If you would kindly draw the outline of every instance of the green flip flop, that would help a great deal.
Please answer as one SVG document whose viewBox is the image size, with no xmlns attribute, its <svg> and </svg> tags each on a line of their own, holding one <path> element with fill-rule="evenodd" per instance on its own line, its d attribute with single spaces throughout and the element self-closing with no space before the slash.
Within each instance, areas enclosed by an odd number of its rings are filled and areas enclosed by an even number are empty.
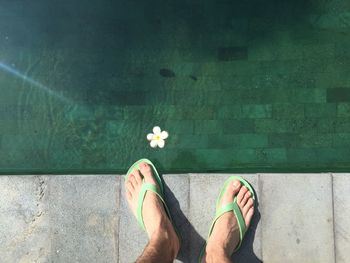
<svg viewBox="0 0 350 263">
<path fill-rule="evenodd" d="M 141 159 L 137 161 L 129 168 L 125 177 L 125 185 L 128 180 L 128 178 L 131 173 L 135 168 L 139 169 L 139 165 L 144 162 L 149 164 L 151 167 L 153 171 L 154 178 L 155 178 L 159 187 L 159 189 L 153 184 L 144 182 L 144 178 L 138 198 L 137 211 L 137 218 L 136 218 L 139 224 L 146 233 L 146 229 L 143 220 L 142 213 L 143 202 L 147 191 L 150 191 L 156 194 L 162 202 L 166 213 L 172 224 L 179 238 L 180 244 L 181 246 L 181 239 L 178 230 L 177 230 L 173 221 L 171 217 L 170 212 L 168 208 L 164 199 L 164 187 L 163 182 L 156 169 L 154 165 L 150 160 L 146 159 Z"/>
<path fill-rule="evenodd" d="M 240 247 L 247 230 L 243 216 L 239 207 L 237 203 L 237 194 L 234 198 L 233 202 L 225 205 L 219 208 L 219 205 L 223 196 L 226 192 L 229 185 L 233 180 L 239 180 L 243 186 L 245 186 L 251 194 L 251 196 L 254 202 L 255 207 L 256 200 L 254 190 L 250 184 L 246 180 L 239 176 L 232 176 L 226 180 L 222 189 L 217 199 L 216 204 L 216 211 L 214 219 L 211 225 L 207 239 L 208 240 L 213 230 L 214 226 L 216 222 L 224 213 L 229 212 L 233 212 L 237 220 L 239 228 L 240 234 L 240 239 L 238 244 L 233 253 L 237 251 Z M 201 263 L 203 258 L 206 246 L 206 241 L 201 250 L 198 262 Z"/>
</svg>

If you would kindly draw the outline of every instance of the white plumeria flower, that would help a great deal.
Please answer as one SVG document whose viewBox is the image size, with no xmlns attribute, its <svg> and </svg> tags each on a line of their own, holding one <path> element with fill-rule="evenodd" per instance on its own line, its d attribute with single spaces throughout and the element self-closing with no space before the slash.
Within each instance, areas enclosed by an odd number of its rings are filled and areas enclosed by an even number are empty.
<svg viewBox="0 0 350 263">
<path fill-rule="evenodd" d="M 168 138 L 169 135 L 168 132 L 164 131 L 161 131 L 160 127 L 156 126 L 153 129 L 153 133 L 149 133 L 147 136 L 147 138 L 150 142 L 150 146 L 153 148 L 157 147 L 158 146 L 159 148 L 163 148 L 165 144 L 165 139 Z"/>
</svg>

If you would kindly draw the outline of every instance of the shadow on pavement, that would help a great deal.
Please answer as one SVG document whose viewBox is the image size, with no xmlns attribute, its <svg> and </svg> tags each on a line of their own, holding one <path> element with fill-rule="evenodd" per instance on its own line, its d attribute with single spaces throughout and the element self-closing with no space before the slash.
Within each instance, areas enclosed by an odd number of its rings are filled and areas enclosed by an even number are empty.
<svg viewBox="0 0 350 263">
<path fill-rule="evenodd" d="M 181 210 L 180 205 L 178 200 L 174 194 L 164 181 L 165 193 L 165 197 L 167 201 L 168 205 L 170 209 L 171 215 L 180 234 L 182 239 L 182 243 L 179 255 L 178 254 L 177 260 L 186 263 L 193 262 L 193 263 L 197 262 L 200 250 L 202 247 L 205 241 L 192 225 L 185 215 Z M 262 261 L 256 256 L 254 252 L 253 245 L 257 228 L 259 222 L 261 217 L 260 212 L 257 204 L 256 208 L 255 213 L 248 231 L 244 239 L 242 246 L 239 251 L 232 256 L 233 263 L 238 263 L 242 262 L 247 263 L 262 263 Z"/>
</svg>

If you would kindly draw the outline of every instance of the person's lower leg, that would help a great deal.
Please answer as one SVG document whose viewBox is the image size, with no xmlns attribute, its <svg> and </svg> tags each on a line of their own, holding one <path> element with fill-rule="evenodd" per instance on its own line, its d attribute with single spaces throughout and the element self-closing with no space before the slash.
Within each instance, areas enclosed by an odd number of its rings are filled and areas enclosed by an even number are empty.
<svg viewBox="0 0 350 263">
<path fill-rule="evenodd" d="M 219 248 L 218 249 L 214 249 L 210 248 L 209 251 L 207 248 L 206 253 L 205 262 L 208 263 L 214 263 L 218 262 L 223 263 L 232 263 L 232 262 L 229 255 L 227 255 L 225 251 Z"/>
<path fill-rule="evenodd" d="M 159 230 L 155 231 L 146 247 L 143 252 L 141 256 L 136 260 L 136 263 L 157 263 L 161 262 L 168 263 L 173 262 L 178 252 L 178 248 L 173 239 L 166 226 L 159 228 Z"/>
</svg>

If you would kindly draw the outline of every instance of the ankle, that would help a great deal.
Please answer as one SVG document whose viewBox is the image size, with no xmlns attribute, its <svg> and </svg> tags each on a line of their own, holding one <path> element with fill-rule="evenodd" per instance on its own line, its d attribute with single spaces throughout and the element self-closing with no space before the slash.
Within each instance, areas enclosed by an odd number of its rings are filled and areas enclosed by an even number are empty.
<svg viewBox="0 0 350 263">
<path fill-rule="evenodd" d="M 153 233 L 150 238 L 150 243 L 154 243 L 159 244 L 163 247 L 164 251 L 169 251 L 169 257 L 173 260 L 175 259 L 179 251 L 180 247 L 179 240 L 175 232 L 175 231 L 165 224 L 161 224 L 159 228 L 156 229 Z"/>
<path fill-rule="evenodd" d="M 207 263 L 216 262 L 226 262 L 226 259 L 229 259 L 230 257 L 222 246 L 207 246 L 206 249 L 206 261 Z"/>
</svg>

